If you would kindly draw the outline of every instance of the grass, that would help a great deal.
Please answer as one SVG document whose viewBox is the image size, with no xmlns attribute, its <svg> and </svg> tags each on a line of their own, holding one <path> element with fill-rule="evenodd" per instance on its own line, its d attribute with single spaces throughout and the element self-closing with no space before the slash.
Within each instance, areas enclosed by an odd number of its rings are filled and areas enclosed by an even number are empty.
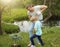
<svg viewBox="0 0 60 47">
<path fill-rule="evenodd" d="M 43 33 L 42 38 L 45 43 L 45 46 L 43 47 L 60 47 L 60 27 L 52 27 L 50 28 L 43 28 Z M 10 45 L 14 43 L 14 42 L 9 35 L 10 34 L 6 35 L 8 34 L 3 34 L 5 35 L 0 35 L 0 47 L 10 47 Z M 21 45 L 23 47 L 27 47 L 28 44 L 30 40 L 29 41 L 29 37 L 28 32 L 20 32 L 19 35 L 21 35 L 23 39 L 22 40 L 18 40 L 17 43 Z M 36 42 L 35 45 L 36 43 L 36 47 L 40 47 L 40 44 L 39 46 Z"/>
</svg>

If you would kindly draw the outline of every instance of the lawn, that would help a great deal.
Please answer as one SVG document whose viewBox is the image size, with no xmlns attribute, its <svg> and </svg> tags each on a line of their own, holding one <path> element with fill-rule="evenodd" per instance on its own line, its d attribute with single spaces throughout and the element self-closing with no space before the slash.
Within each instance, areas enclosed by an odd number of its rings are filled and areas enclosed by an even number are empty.
<svg viewBox="0 0 60 47">
<path fill-rule="evenodd" d="M 43 29 L 43 33 L 42 38 L 45 43 L 45 46 L 43 47 L 60 47 L 60 27 L 52 27 L 48 28 L 46 27 L 44 28 Z M 14 42 L 9 35 L 10 34 L 2 34 L 4 35 L 0 35 L 0 47 L 10 47 L 10 45 L 14 43 Z M 19 35 L 21 35 L 23 39 L 22 40 L 18 40 L 17 43 L 21 45 L 21 47 L 27 47 L 27 46 L 29 42 L 29 37 L 28 32 L 20 32 Z M 35 42 L 36 46 L 36 47 L 40 47 L 40 45 Z"/>
</svg>

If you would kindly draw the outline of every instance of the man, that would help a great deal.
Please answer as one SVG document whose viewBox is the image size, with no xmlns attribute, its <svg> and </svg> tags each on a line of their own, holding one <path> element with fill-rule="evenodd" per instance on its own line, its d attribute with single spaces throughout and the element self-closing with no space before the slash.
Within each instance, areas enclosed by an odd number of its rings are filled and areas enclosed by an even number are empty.
<svg viewBox="0 0 60 47">
<path fill-rule="evenodd" d="M 31 4 L 29 5 L 27 5 L 26 8 L 28 11 L 29 18 L 32 23 L 29 29 L 29 31 L 30 39 L 33 35 L 33 30 L 35 23 L 31 21 L 35 20 L 34 19 L 34 17 L 38 17 L 38 19 L 42 24 L 43 20 L 43 16 L 42 13 L 46 10 L 47 6 L 45 5 L 37 5 L 35 6 Z M 38 43 L 39 43 L 39 42 L 38 41 Z M 30 44 L 29 43 L 29 45 L 30 45 Z"/>
</svg>

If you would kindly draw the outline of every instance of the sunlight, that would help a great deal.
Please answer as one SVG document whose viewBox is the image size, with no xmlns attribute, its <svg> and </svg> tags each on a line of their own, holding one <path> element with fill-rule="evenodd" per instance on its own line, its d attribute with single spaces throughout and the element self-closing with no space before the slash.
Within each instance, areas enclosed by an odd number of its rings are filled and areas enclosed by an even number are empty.
<svg viewBox="0 0 60 47">
<path fill-rule="evenodd" d="M 9 4 L 13 1 L 11 0 L 1 0 L 1 3 L 5 5 Z"/>
</svg>

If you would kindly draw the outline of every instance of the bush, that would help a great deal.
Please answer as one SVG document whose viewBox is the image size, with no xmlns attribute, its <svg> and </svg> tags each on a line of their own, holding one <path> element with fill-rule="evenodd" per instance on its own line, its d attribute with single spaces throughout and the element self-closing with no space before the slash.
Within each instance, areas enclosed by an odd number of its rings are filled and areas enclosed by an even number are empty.
<svg viewBox="0 0 60 47">
<path fill-rule="evenodd" d="M 10 13 L 8 12 L 4 12 L 2 16 L 2 20 L 5 22 L 11 22 L 11 23 L 15 21 L 17 21 L 28 20 L 27 12 L 26 9 L 22 8 L 24 9 L 18 8 L 14 9 L 11 10 L 11 15 L 7 13 Z"/>
<path fill-rule="evenodd" d="M 28 16 L 20 15 L 22 16 L 18 16 L 14 17 L 14 21 L 19 21 L 28 20 Z"/>
<path fill-rule="evenodd" d="M 13 9 L 13 15 L 14 13 L 13 17 L 15 21 L 17 21 L 28 20 L 27 12 L 26 9 L 22 8 L 24 9 Z"/>
<path fill-rule="evenodd" d="M 19 32 L 19 27 L 15 25 L 7 24 L 2 24 L 2 31 L 8 34 L 15 33 Z"/>
</svg>

